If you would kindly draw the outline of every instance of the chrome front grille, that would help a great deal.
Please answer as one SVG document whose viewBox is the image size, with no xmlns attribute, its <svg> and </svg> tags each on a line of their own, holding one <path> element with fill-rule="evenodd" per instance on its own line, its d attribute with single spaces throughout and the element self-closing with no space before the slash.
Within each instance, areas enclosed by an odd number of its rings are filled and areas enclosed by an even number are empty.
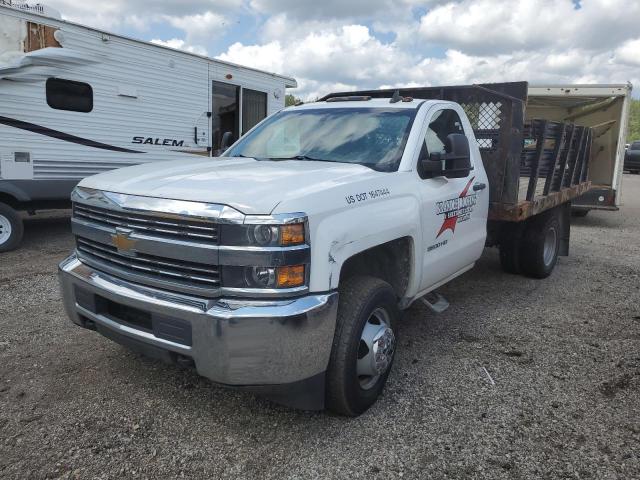
<svg viewBox="0 0 640 480">
<path fill-rule="evenodd" d="M 142 234 L 149 234 L 155 237 L 170 240 L 183 240 L 214 245 L 218 244 L 218 229 L 217 224 L 207 221 L 189 220 L 182 218 L 161 217 L 153 215 L 112 210 L 76 203 L 74 207 L 74 217 L 107 228 L 123 227 Z"/>
<path fill-rule="evenodd" d="M 154 286 L 169 287 L 174 290 L 191 293 L 196 289 L 206 292 L 216 291 L 220 286 L 220 276 L 218 267 L 199 263 L 180 260 L 174 260 L 153 255 L 138 253 L 133 256 L 120 253 L 116 247 L 77 236 L 77 252 L 80 260 L 99 270 L 119 276 L 123 276 Z"/>
<path fill-rule="evenodd" d="M 71 225 L 76 241 L 76 253 L 79 260 L 95 270 L 120 279 L 125 282 L 162 291 L 179 293 L 189 297 L 213 299 L 225 296 L 273 298 L 300 295 L 308 291 L 307 285 L 293 288 L 245 288 L 238 279 L 251 267 L 276 267 L 284 265 L 310 265 L 310 248 L 308 244 L 274 248 L 233 243 L 233 233 L 242 232 L 245 225 L 263 224 L 267 221 L 276 225 L 307 222 L 307 215 L 298 213 L 272 216 L 248 216 L 227 205 L 133 195 L 79 187 L 72 192 L 73 212 Z"/>
</svg>

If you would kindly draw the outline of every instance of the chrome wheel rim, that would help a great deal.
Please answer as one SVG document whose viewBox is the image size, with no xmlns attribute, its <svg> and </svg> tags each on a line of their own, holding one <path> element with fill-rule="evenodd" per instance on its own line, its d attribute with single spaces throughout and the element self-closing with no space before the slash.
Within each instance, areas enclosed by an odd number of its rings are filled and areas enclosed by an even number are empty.
<svg viewBox="0 0 640 480">
<path fill-rule="evenodd" d="M 545 266 L 549 266 L 552 262 L 555 256 L 556 247 L 557 241 L 557 234 L 556 229 L 552 227 L 553 228 L 548 229 L 546 233 L 544 242 L 543 259 Z"/>
<path fill-rule="evenodd" d="M 8 218 L 4 217 L 5 216 L 0 215 L 0 245 L 6 243 L 9 239 L 12 233 L 12 228 Z"/>
<path fill-rule="evenodd" d="M 387 311 L 382 308 L 377 308 L 372 312 L 364 326 L 361 336 L 358 350 L 357 369 L 358 380 L 361 388 L 367 390 L 373 388 L 381 376 L 384 375 L 390 366 L 395 352 L 395 337 L 391 326 L 390 317 Z"/>
</svg>

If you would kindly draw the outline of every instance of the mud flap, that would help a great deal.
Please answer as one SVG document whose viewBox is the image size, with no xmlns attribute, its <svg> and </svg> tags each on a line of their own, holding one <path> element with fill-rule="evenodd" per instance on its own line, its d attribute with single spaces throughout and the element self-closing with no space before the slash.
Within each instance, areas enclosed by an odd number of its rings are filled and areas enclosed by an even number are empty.
<svg viewBox="0 0 640 480">
<path fill-rule="evenodd" d="M 567 202 L 558 207 L 559 209 L 558 216 L 559 214 L 559 221 L 562 230 L 561 235 L 558 256 L 568 256 L 569 254 L 570 233 L 571 221 L 571 203 Z"/>
</svg>

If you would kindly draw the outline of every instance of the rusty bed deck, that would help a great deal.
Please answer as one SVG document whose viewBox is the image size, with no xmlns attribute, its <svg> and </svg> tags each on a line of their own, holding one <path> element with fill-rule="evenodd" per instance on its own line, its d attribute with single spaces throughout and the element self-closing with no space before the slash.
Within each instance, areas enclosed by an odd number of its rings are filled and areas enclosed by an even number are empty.
<svg viewBox="0 0 640 480">
<path fill-rule="evenodd" d="M 552 192 L 545 195 L 536 196 L 533 200 L 523 200 L 514 205 L 499 203 L 490 203 L 489 214 L 489 220 L 506 221 L 513 221 L 518 222 L 549 209 L 567 202 L 587 192 L 591 187 L 591 181 L 586 181 L 579 184 L 564 188 L 556 192 Z"/>
</svg>

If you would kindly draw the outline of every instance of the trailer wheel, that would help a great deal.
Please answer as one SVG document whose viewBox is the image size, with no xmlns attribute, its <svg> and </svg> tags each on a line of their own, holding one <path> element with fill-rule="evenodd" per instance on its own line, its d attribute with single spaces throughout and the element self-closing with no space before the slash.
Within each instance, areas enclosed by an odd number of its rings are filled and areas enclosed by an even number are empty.
<svg viewBox="0 0 640 480">
<path fill-rule="evenodd" d="M 6 204 L 0 203 L 0 252 L 5 252 L 15 249 L 21 242 L 23 235 L 23 223 L 19 214 L 12 208 Z"/>
<path fill-rule="evenodd" d="M 354 277 L 349 279 L 341 286 L 336 329 L 326 379 L 326 407 L 336 413 L 348 416 L 358 416 L 373 405 L 383 390 L 393 362 L 396 342 L 393 328 L 399 315 L 395 292 L 388 283 L 373 277 Z"/>
<path fill-rule="evenodd" d="M 557 211 L 553 210 L 547 214 L 543 214 L 533 218 L 529 221 L 524 233 L 520 251 L 522 272 L 527 276 L 535 278 L 545 278 L 549 276 L 556 265 L 559 252 L 562 233 L 560 222 Z"/>
</svg>

